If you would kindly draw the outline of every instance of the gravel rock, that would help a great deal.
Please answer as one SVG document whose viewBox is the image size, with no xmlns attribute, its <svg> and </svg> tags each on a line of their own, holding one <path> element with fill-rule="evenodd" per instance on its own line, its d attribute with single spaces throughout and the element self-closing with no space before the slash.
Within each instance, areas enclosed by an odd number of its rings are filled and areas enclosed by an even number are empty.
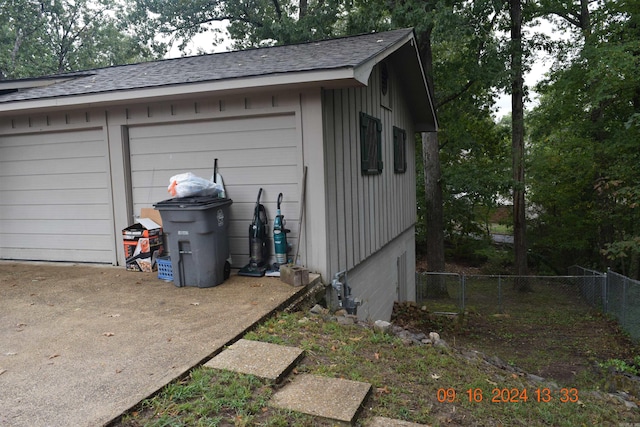
<svg viewBox="0 0 640 427">
<path fill-rule="evenodd" d="M 374 329 L 381 332 L 385 333 L 389 332 L 391 325 L 391 323 L 386 321 L 380 320 L 376 320 L 374 323 Z"/>
<path fill-rule="evenodd" d="M 326 309 L 319 304 L 316 304 L 315 306 L 310 309 L 310 313 L 317 315 L 318 315 L 322 314 L 326 312 Z"/>
</svg>

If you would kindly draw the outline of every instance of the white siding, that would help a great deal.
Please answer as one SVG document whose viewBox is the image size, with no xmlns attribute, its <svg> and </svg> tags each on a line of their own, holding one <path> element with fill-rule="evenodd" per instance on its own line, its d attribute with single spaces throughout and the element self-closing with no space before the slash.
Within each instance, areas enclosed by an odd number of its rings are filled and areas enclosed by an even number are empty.
<svg viewBox="0 0 640 427">
<path fill-rule="evenodd" d="M 90 128 L 82 130 L 5 135 L 0 137 L 0 243 L 0 258 L 57 261 L 96 262 L 113 262 L 115 258 L 108 158 L 102 128 Z"/>
</svg>

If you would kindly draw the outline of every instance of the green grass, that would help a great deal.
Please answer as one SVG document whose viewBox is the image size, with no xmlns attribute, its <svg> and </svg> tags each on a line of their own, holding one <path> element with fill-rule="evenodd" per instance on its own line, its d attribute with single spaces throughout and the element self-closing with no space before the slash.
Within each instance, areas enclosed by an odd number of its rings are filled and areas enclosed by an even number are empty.
<svg viewBox="0 0 640 427">
<path fill-rule="evenodd" d="M 586 388 L 578 388 L 579 402 L 561 402 L 561 389 L 552 389 L 550 402 L 537 402 L 535 391 L 549 386 L 529 382 L 525 376 L 487 364 L 482 357 L 453 349 L 408 345 L 397 338 L 359 325 L 343 326 L 328 318 L 307 316 L 303 313 L 281 313 L 247 334 L 244 338 L 301 347 L 306 350 L 306 357 L 291 376 L 304 373 L 370 382 L 374 388 L 357 424 L 362 425 L 372 416 L 382 416 L 433 425 L 575 426 L 580 425 L 616 425 L 621 422 L 640 422 L 640 413 L 626 410 L 623 405 L 608 401 Z M 280 387 L 251 376 L 198 367 L 186 378 L 168 386 L 157 396 L 144 402 L 139 409 L 127 415 L 121 422 L 121 426 L 327 426 L 333 424 L 322 420 L 269 407 L 269 398 Z M 504 402 L 499 398 L 501 389 L 507 389 L 506 398 L 527 389 L 527 401 Z M 480 390 L 470 400 L 467 390 Z M 447 390 L 456 396 L 445 400 Z M 499 401 L 491 402 L 497 392 Z"/>
<path fill-rule="evenodd" d="M 493 234 L 499 234 L 512 235 L 513 233 L 513 227 L 514 226 L 505 224 L 497 223 L 491 223 L 490 226 L 490 232 Z"/>
</svg>

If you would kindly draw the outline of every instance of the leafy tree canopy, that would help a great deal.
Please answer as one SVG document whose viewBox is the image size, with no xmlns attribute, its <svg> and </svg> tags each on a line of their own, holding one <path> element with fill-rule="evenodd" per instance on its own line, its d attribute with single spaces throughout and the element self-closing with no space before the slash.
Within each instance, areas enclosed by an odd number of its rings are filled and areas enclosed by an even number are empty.
<svg viewBox="0 0 640 427">
<path fill-rule="evenodd" d="M 31 77 L 76 70 L 93 68 L 133 62 L 155 57 L 150 49 L 146 47 L 147 41 L 131 34 L 126 28 L 127 22 L 119 17 L 123 14 L 122 5 L 115 0 L 51 0 L 47 1 L 23 0 L 2 0 L 0 10 L 0 79 Z"/>
<path fill-rule="evenodd" d="M 188 2 L 161 0 L 136 0 L 130 13 L 133 20 L 137 25 L 138 31 L 149 36 L 158 33 L 174 41 L 179 41 L 181 51 L 185 48 L 187 42 L 197 34 L 209 31 L 214 34 L 221 32 L 215 23 L 228 22 L 227 30 L 233 42 L 233 47 L 239 49 L 276 44 L 288 44 L 327 38 L 336 34 L 336 25 L 345 9 L 344 0 L 302 0 L 298 2 L 289 0 L 248 0 L 220 1 L 198 0 Z M 212 45 L 219 43 L 220 39 L 212 37 Z"/>
<path fill-rule="evenodd" d="M 574 26 L 575 37 L 564 45 L 553 71 L 539 89 L 542 94 L 540 105 L 533 114 L 531 139 L 533 163 L 530 177 L 531 197 L 539 212 L 536 231 L 538 248 L 551 254 L 561 249 L 565 254 L 555 254 L 560 260 L 579 254 L 588 262 L 618 267 L 638 275 L 640 250 L 640 131 L 637 120 L 640 113 L 640 22 L 640 5 L 634 1 L 603 1 L 587 10 L 575 9 L 570 14 L 566 7 L 561 15 L 566 22 Z"/>
</svg>

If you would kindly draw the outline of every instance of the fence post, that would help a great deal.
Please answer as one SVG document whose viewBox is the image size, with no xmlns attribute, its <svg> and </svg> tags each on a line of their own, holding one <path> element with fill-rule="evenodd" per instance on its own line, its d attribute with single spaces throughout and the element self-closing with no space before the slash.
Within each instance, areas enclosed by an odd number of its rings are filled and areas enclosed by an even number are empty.
<svg viewBox="0 0 640 427">
<path fill-rule="evenodd" d="M 624 275 L 623 288 L 622 317 L 622 322 L 621 322 L 623 329 L 627 330 L 626 325 L 626 300 L 628 284 L 628 277 Z"/>
<path fill-rule="evenodd" d="M 502 298 L 501 285 L 501 275 L 498 275 L 498 296 L 499 300 L 498 302 L 499 307 L 498 307 L 500 315 L 501 314 L 503 314 Z"/>
<path fill-rule="evenodd" d="M 608 292 L 610 288 L 609 286 L 610 274 L 610 267 L 608 267 L 606 273 L 604 273 L 605 277 L 604 284 L 602 288 L 602 293 L 603 293 L 602 297 L 603 301 L 603 313 L 607 314 L 608 312 L 608 298 L 609 292 Z"/>
<path fill-rule="evenodd" d="M 465 312 L 465 299 L 466 275 L 463 273 L 461 276 L 460 282 L 461 290 L 461 313 L 464 314 Z"/>
</svg>

